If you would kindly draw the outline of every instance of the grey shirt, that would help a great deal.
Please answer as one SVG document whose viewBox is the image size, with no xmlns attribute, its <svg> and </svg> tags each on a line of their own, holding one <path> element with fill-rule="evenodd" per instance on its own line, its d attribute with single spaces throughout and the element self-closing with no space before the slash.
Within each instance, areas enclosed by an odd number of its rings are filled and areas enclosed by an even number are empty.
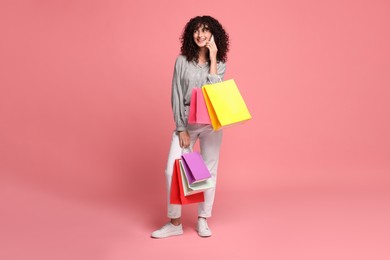
<svg viewBox="0 0 390 260">
<path fill-rule="evenodd" d="M 172 87 L 171 100 L 174 119 L 176 126 L 176 131 L 185 131 L 187 128 L 188 114 L 192 91 L 193 87 L 201 88 L 203 85 L 215 83 L 222 81 L 225 73 L 226 67 L 225 63 L 221 62 L 217 63 L 217 75 L 212 75 L 209 73 L 210 69 L 209 63 L 200 65 L 193 61 L 187 61 L 185 56 L 179 55 L 176 60 L 172 82 Z"/>
</svg>

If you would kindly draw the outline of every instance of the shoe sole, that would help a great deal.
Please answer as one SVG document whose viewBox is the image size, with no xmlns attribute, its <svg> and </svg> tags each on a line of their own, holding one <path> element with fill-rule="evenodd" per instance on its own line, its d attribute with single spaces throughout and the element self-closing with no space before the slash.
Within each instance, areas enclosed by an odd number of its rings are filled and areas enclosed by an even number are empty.
<svg viewBox="0 0 390 260">
<path fill-rule="evenodd" d="M 212 235 L 211 231 L 210 234 L 203 234 L 199 233 L 199 231 L 197 227 L 196 230 L 199 236 L 204 238 L 212 236 Z"/>
<path fill-rule="evenodd" d="M 182 235 L 183 233 L 183 231 L 179 232 L 175 232 L 166 234 L 162 236 L 155 236 L 151 235 L 152 238 L 158 238 L 156 239 L 162 238 L 166 238 L 168 237 Z"/>
</svg>

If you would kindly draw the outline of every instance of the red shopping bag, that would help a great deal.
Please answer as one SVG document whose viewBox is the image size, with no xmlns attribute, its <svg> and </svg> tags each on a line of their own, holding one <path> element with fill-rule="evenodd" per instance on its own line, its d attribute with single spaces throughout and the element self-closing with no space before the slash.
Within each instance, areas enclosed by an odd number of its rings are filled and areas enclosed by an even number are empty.
<svg viewBox="0 0 390 260">
<path fill-rule="evenodd" d="M 195 203 L 204 202 L 204 194 L 203 192 L 190 195 L 186 196 L 184 195 L 184 191 L 182 185 L 183 181 L 182 183 L 180 168 L 179 159 L 176 159 L 174 163 L 174 167 L 173 171 L 171 187 L 170 202 L 172 204 L 183 204 L 181 205 Z"/>
</svg>

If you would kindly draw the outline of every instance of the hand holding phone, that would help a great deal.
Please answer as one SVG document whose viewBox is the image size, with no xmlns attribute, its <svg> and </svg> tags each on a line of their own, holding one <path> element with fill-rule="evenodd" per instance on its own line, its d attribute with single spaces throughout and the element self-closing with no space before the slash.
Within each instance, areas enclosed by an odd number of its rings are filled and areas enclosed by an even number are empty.
<svg viewBox="0 0 390 260">
<path fill-rule="evenodd" d="M 218 50 L 216 44 L 214 40 L 214 36 L 212 34 L 211 36 L 208 43 L 207 42 L 206 46 L 209 50 L 209 54 L 211 62 L 212 61 L 216 61 L 217 53 Z"/>
</svg>

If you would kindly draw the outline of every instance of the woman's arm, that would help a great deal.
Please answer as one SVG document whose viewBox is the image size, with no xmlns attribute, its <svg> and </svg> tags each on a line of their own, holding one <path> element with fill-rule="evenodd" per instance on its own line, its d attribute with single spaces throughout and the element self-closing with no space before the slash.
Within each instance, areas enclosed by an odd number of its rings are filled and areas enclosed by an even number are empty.
<svg viewBox="0 0 390 260">
<path fill-rule="evenodd" d="M 213 36 L 212 36 L 210 41 L 206 44 L 206 46 L 209 50 L 210 60 L 210 71 L 208 77 L 208 81 L 213 84 L 213 83 L 217 83 L 223 80 L 226 68 L 226 67 L 225 63 L 221 62 L 217 63 L 217 54 L 218 50 L 216 44 L 215 44 Z"/>
<path fill-rule="evenodd" d="M 184 120 L 184 106 L 183 99 L 184 101 L 183 95 L 180 77 L 182 67 L 183 57 L 179 56 L 176 60 L 175 64 L 174 73 L 172 81 L 172 88 L 171 97 L 172 109 L 176 126 L 176 131 L 178 132 L 179 138 L 180 146 L 185 148 L 189 147 L 190 143 L 190 138 L 187 129 L 186 123 Z"/>
<path fill-rule="evenodd" d="M 217 73 L 217 54 L 218 50 L 214 40 L 214 36 L 212 35 L 210 39 L 211 40 L 206 43 L 206 47 L 209 49 L 210 67 L 210 74 L 212 75 L 216 75 Z"/>
<path fill-rule="evenodd" d="M 176 131 L 182 131 L 186 130 L 186 122 L 184 122 L 184 118 L 183 117 L 184 113 L 183 94 L 180 77 L 181 73 L 182 61 L 182 57 L 179 56 L 176 60 L 172 82 L 171 98 L 171 102 L 174 119 L 176 126 Z"/>
<path fill-rule="evenodd" d="M 210 63 L 210 72 L 208 76 L 207 77 L 207 81 L 212 84 L 217 83 L 223 81 L 226 69 L 226 64 L 222 62 L 217 62 L 215 66 L 217 67 L 217 72 L 214 74 L 211 73 L 212 68 Z"/>
</svg>

